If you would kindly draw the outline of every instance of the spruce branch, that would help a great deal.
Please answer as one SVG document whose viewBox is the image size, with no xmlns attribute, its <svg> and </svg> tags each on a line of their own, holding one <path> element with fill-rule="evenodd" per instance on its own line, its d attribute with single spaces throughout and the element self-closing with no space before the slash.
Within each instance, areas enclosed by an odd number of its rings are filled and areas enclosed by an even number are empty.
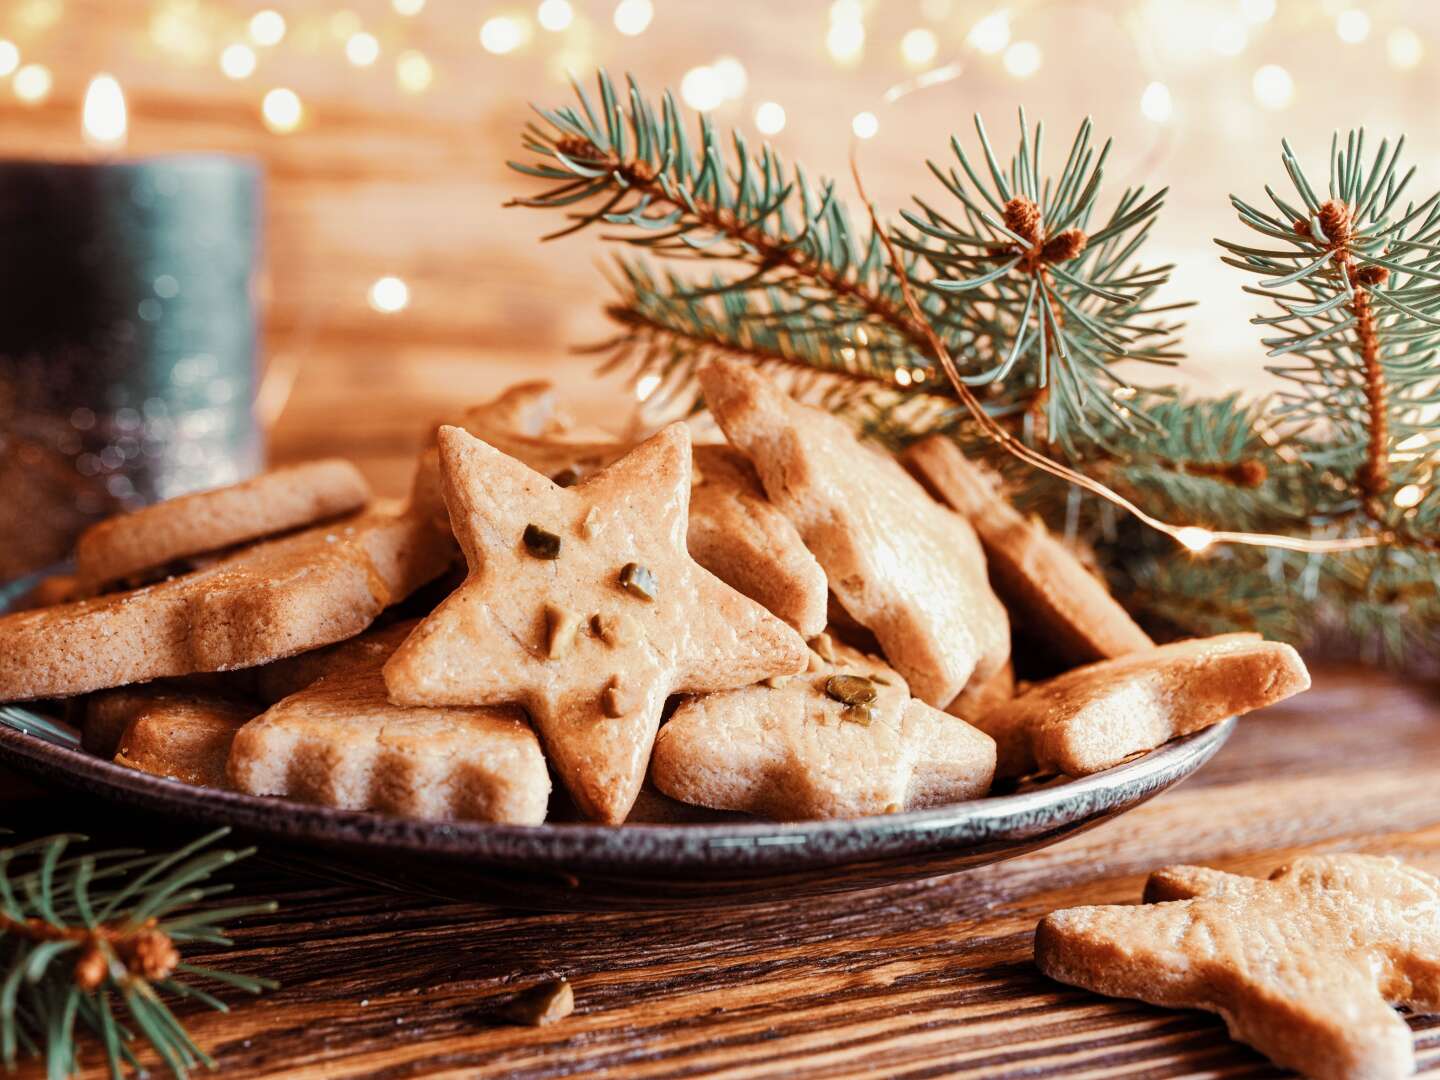
<svg viewBox="0 0 1440 1080">
<path fill-rule="evenodd" d="M 87 1030 L 101 1040 L 110 1076 L 120 1078 L 124 1064 L 142 1072 L 132 1044 L 138 1034 L 149 1043 L 174 1076 L 183 1078 L 199 1063 L 214 1068 L 214 1061 L 192 1040 L 161 996 L 192 998 L 225 1012 L 226 1006 L 194 980 L 218 982 L 253 994 L 277 985 L 271 981 L 187 964 L 178 947 L 191 943 L 229 946 L 219 922 L 274 910 L 274 903 L 253 903 L 206 909 L 196 907 L 230 890 L 232 886 L 205 884 L 214 873 L 252 852 L 206 849 L 229 831 L 222 828 L 170 854 L 149 855 L 132 848 L 70 855 L 71 845 L 87 838 L 72 834 L 50 836 L 0 849 L 0 1060 L 12 1071 L 21 1052 L 45 1057 L 48 1075 L 56 1080 L 79 1071 L 78 1031 Z"/>
</svg>

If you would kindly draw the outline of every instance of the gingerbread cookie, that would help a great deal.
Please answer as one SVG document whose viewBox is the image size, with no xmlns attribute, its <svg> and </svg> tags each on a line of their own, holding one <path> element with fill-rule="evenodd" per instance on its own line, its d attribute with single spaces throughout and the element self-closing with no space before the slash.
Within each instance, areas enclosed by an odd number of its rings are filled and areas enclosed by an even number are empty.
<svg viewBox="0 0 1440 1080">
<path fill-rule="evenodd" d="M 466 410 L 456 425 L 495 448 L 566 486 L 620 458 L 634 445 L 600 430 L 580 428 L 560 410 L 554 385 L 546 380 L 515 384 L 493 400 Z"/>
<path fill-rule="evenodd" d="M 365 629 L 379 612 L 445 571 L 453 560 L 453 542 L 416 513 L 377 508 L 321 527 L 247 548 L 207 569 L 136 590 L 0 618 L 0 702 L 66 696 L 165 677 L 249 667 L 348 638 Z"/>
<path fill-rule="evenodd" d="M 250 670 L 248 680 L 250 691 L 263 704 L 272 705 L 310 686 L 322 677 L 362 667 L 378 659 L 383 663 L 418 624 L 418 619 L 406 619 L 380 629 L 372 629 L 353 638 L 276 661 Z"/>
<path fill-rule="evenodd" d="M 696 565 L 685 547 L 692 461 L 689 431 L 675 423 L 596 475 L 566 489 L 458 428 L 442 427 L 439 439 L 449 518 L 471 569 L 466 583 L 427 617 L 387 664 L 384 675 L 393 701 L 413 705 L 523 705 L 539 730 L 550 759 L 583 813 L 610 823 L 623 822 L 644 777 L 662 707 L 670 693 L 728 689 L 803 669 L 808 651 L 799 636 L 785 624 Z"/>
<path fill-rule="evenodd" d="M 941 709 L 951 703 L 973 676 L 983 681 L 1003 665 L 1009 654 L 1009 618 L 988 584 L 983 556 L 973 528 L 963 517 L 936 503 L 895 460 L 861 444 L 840 419 L 793 401 L 746 363 L 720 359 L 701 370 L 699 377 L 707 402 L 730 442 L 754 464 L 770 500 L 795 523 L 804 541 L 826 571 L 831 588 L 850 615 L 876 635 L 888 659 L 906 679 L 916 697 Z"/>
<path fill-rule="evenodd" d="M 235 789 L 258 795 L 275 795 L 346 809 L 365 809 L 435 820 L 473 820 L 537 825 L 545 819 L 550 790 L 549 774 L 537 738 L 516 708 L 433 708 L 396 706 L 389 702 L 381 670 L 394 644 L 359 660 L 354 667 L 332 672 L 256 717 L 239 732 L 230 751 L 228 777 Z"/>
<path fill-rule="evenodd" d="M 1390 1005 L 1440 1012 L 1440 879 L 1391 859 L 1357 855 L 1305 856 L 1262 880 L 1195 867 L 1173 867 L 1151 875 L 1144 906 L 1081 907 L 1052 913 L 1038 925 L 1035 942 L 1035 962 L 1048 977 L 1075 986 L 1167 1007 L 1204 1009 L 1221 1015 L 1232 1037 L 1256 1048 L 1277 1064 L 1323 1080 L 1388 1080 L 1414 1075 L 1412 1032 Z"/>
<path fill-rule="evenodd" d="M 1150 648 L 1154 643 L 1081 560 L 1040 522 L 1024 518 L 996 489 L 993 477 L 968 461 L 951 439 L 935 435 L 911 447 L 903 458 L 938 497 L 973 523 L 986 554 L 991 581 L 1017 623 L 1053 649 L 1069 665 L 1087 664 Z"/>
<path fill-rule="evenodd" d="M 81 535 L 76 546 L 76 574 L 81 586 L 92 592 L 108 583 L 159 570 L 187 557 L 210 553 L 326 520 L 362 508 L 369 498 L 369 487 L 351 462 L 331 458 L 277 469 L 234 485 L 175 498 L 100 522 Z"/>
<path fill-rule="evenodd" d="M 81 727 L 81 747 L 90 754 L 109 759 L 114 757 L 126 728 L 147 709 L 179 702 L 208 701 L 225 695 L 173 681 L 162 681 L 98 691 L 73 701 L 71 717 Z"/>
<path fill-rule="evenodd" d="M 808 639 L 825 628 L 828 591 L 824 570 L 805 546 L 792 522 L 768 501 L 751 464 L 730 446 L 696 446 L 688 531 L 688 548 L 695 561 L 738 591 L 763 605 Z"/>
<path fill-rule="evenodd" d="M 226 786 L 226 763 L 232 741 L 242 725 L 256 715 L 259 706 L 230 699 L 192 695 L 161 695 L 137 710 L 118 741 L 114 761 L 127 767 L 193 785 L 219 788 Z"/>
<path fill-rule="evenodd" d="M 1310 687 L 1309 675 L 1299 655 L 1287 644 L 1264 641 L 1256 634 L 1234 633 L 1178 642 L 1083 667 L 1035 685 L 1016 698 L 975 717 L 974 722 L 996 740 L 1000 751 L 997 775 L 1007 777 L 1039 772 L 1082 776 L 1114 766 L 1132 754 L 1157 747 L 1172 739 L 1287 698 Z"/>
<path fill-rule="evenodd" d="M 963 692 L 950 705 L 946 711 L 965 720 L 973 722 L 1013 700 L 1017 692 L 1017 685 L 1012 662 L 1008 660 L 1001 668 L 984 680 L 972 679 Z"/>
<path fill-rule="evenodd" d="M 988 791 L 994 772 L 994 741 L 963 721 L 911 697 L 904 680 L 889 666 L 837 642 L 822 643 L 830 659 L 815 654 L 808 672 L 772 683 L 686 699 L 658 734 L 651 766 L 651 778 L 659 790 L 679 800 L 718 809 L 741 810 L 783 820 L 834 818 L 907 811 L 980 797 Z"/>
</svg>

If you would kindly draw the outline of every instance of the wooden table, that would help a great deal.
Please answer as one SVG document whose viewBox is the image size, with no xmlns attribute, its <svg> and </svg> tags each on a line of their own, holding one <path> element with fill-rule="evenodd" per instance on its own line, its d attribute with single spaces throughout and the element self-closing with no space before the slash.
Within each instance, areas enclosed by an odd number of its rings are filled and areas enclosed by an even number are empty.
<svg viewBox="0 0 1440 1080">
<path fill-rule="evenodd" d="M 241 895 L 277 898 L 281 912 L 243 925 L 229 962 L 235 969 L 279 978 L 284 988 L 223 1014 L 187 1012 L 192 1030 L 231 1077 L 838 1076 L 930 1077 L 1253 1077 L 1279 1075 L 1253 1053 L 1228 1041 L 1218 1020 L 1203 1014 L 1170 1012 L 1063 988 L 1042 978 L 1030 964 L 1033 925 L 1048 910 L 1080 903 L 1134 901 L 1150 868 L 1185 859 L 1258 875 L 1302 851 L 1390 852 L 1440 873 L 1440 705 L 1434 689 L 1356 669 L 1325 668 L 1310 693 L 1244 722 L 1227 747 L 1191 781 L 1108 824 L 1029 856 L 961 875 L 860 894 L 705 914 L 579 915 L 534 914 L 331 886 L 254 862 L 234 873 Z M 544 1029 L 504 1026 L 495 1012 L 516 990 L 561 973 L 573 982 L 578 1009 L 567 1021 Z M 29 830 L 56 806 L 41 794 L 0 805 L 0 815 Z M 1440 1019 L 1413 1019 L 1421 1064 L 1440 1072 Z M 115 840 L 120 830 L 96 825 L 94 834 Z"/>
</svg>

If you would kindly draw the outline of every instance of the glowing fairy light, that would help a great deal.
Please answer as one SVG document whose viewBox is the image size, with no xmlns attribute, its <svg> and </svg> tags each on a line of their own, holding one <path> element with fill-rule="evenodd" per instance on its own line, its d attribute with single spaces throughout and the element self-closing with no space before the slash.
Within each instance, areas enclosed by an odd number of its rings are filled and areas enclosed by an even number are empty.
<svg viewBox="0 0 1440 1080">
<path fill-rule="evenodd" d="M 1215 52 L 1224 56 L 1236 56 L 1243 52 L 1248 40 L 1248 31 L 1243 21 L 1236 19 L 1223 19 L 1216 23 L 1211 38 L 1211 45 Z"/>
<path fill-rule="evenodd" d="M 257 44 L 266 47 L 277 45 L 284 37 L 287 29 L 284 17 L 278 12 L 272 9 L 265 9 L 256 13 L 251 19 L 249 25 L 250 38 Z"/>
<path fill-rule="evenodd" d="M 1417 484 L 1407 484 L 1396 491 L 1393 500 L 1396 506 L 1403 509 L 1407 509 L 1416 506 L 1424 498 L 1424 490 Z"/>
<path fill-rule="evenodd" d="M 1276 0 L 1241 0 L 1240 8 L 1243 16 L 1252 23 L 1263 23 L 1271 19 L 1275 15 L 1276 7 Z"/>
<path fill-rule="evenodd" d="M 399 55 L 396 62 L 396 75 L 397 83 L 402 91 L 412 94 L 423 93 L 433 82 L 433 68 L 427 57 L 417 50 L 406 50 Z"/>
<path fill-rule="evenodd" d="M 1364 41 L 1369 35 L 1371 27 L 1370 17 L 1362 10 L 1351 8 L 1340 13 L 1336 20 L 1336 33 L 1342 41 L 1348 44 L 1358 44 Z"/>
<path fill-rule="evenodd" d="M 748 75 L 742 63 L 734 56 L 725 56 L 718 59 L 710 66 L 721 84 L 722 92 L 726 100 L 734 100 L 743 96 L 748 86 Z"/>
<path fill-rule="evenodd" d="M 1255 98 L 1265 108 L 1278 110 L 1290 105 L 1294 95 L 1294 86 L 1292 78 L 1286 68 L 1273 64 L 1267 64 L 1258 69 L 1253 76 L 1252 86 Z"/>
<path fill-rule="evenodd" d="M 648 400 L 654 393 L 661 383 L 661 376 L 652 373 L 641 376 L 635 384 L 634 393 L 637 401 L 643 402 Z"/>
<path fill-rule="evenodd" d="M 517 19 L 507 16 L 497 16 L 487 20 L 480 29 L 480 41 L 483 48 L 492 54 L 503 55 L 512 52 L 523 44 L 526 36 L 524 25 Z"/>
<path fill-rule="evenodd" d="M 410 292 L 407 283 L 401 278 L 391 275 L 386 275 L 373 282 L 368 291 L 368 301 L 371 308 L 377 312 L 384 314 L 394 314 L 406 309 L 410 300 Z"/>
<path fill-rule="evenodd" d="M 0 39 L 0 77 L 6 77 L 13 73 L 19 65 L 20 55 L 18 47 L 11 41 L 4 39 Z"/>
<path fill-rule="evenodd" d="M 1032 42 L 1024 41 L 1014 43 L 1006 49 L 1003 58 L 1004 67 L 1010 74 L 1018 78 L 1027 78 L 1037 72 L 1041 66 L 1043 57 L 1039 46 Z"/>
<path fill-rule="evenodd" d="M 368 67 L 374 64 L 380 53 L 380 45 L 374 35 L 366 32 L 359 32 L 350 36 L 346 42 L 345 49 L 347 60 L 356 67 Z"/>
<path fill-rule="evenodd" d="M 418 15 L 425 7 L 426 0 L 392 0 L 392 6 L 397 14 L 408 17 Z"/>
<path fill-rule="evenodd" d="M 16 71 L 12 83 L 12 89 L 18 99 L 27 104 L 37 104 L 42 102 L 49 96 L 53 83 L 51 72 L 43 64 L 31 63 L 21 67 Z"/>
<path fill-rule="evenodd" d="M 1175 537 L 1182 545 L 1192 552 L 1199 553 L 1209 548 L 1214 542 L 1214 535 L 1210 530 L 1195 526 L 1184 526 L 1177 530 Z"/>
<path fill-rule="evenodd" d="M 543 0 L 537 9 L 536 16 L 539 25 L 545 30 L 552 32 L 563 31 L 572 24 L 574 15 L 572 5 L 566 0 Z"/>
<path fill-rule="evenodd" d="M 1408 70 L 1417 67 L 1423 58 L 1424 52 L 1423 44 L 1418 34 L 1408 27 L 1398 27 L 1390 32 L 1386 41 L 1387 56 L 1392 66 L 1401 70 Z"/>
<path fill-rule="evenodd" d="M 301 100 L 293 90 L 281 87 L 272 89 L 266 93 L 262 101 L 262 118 L 267 128 L 273 132 L 283 134 L 292 132 L 299 127 L 303 119 L 304 112 Z"/>
<path fill-rule="evenodd" d="M 908 66 L 918 68 L 927 65 L 934 59 L 938 51 L 938 39 L 934 32 L 926 28 L 917 28 L 909 31 L 902 37 L 900 45 L 902 58 Z"/>
<path fill-rule="evenodd" d="M 826 47 L 832 58 L 839 63 L 851 63 L 859 59 L 863 52 L 865 40 L 865 28 L 861 22 L 840 21 L 832 23 L 827 32 Z"/>
<path fill-rule="evenodd" d="M 82 111 L 82 133 L 87 144 L 95 148 L 111 150 L 124 146 L 127 130 L 127 109 L 122 87 L 112 75 L 102 73 L 95 76 L 90 82 L 85 95 Z"/>
<path fill-rule="evenodd" d="M 855 115 L 852 121 L 852 131 L 857 138 L 864 140 L 872 139 L 879 131 L 879 121 L 873 112 L 865 111 Z"/>
<path fill-rule="evenodd" d="M 777 134 L 784 129 L 786 122 L 786 114 L 784 108 L 778 103 L 771 101 L 760 103 L 755 112 L 755 125 L 762 134 L 771 135 Z"/>
<path fill-rule="evenodd" d="M 1010 42 L 1011 32 L 1008 12 L 1001 10 L 986 16 L 973 25 L 965 40 L 973 48 L 982 53 L 993 55 L 1002 52 Z"/>
<path fill-rule="evenodd" d="M 227 77 L 234 80 L 244 79 L 253 74 L 257 66 L 257 58 L 255 52 L 248 46 L 241 43 L 235 43 L 226 47 L 220 55 L 219 64 L 222 73 Z"/>
<path fill-rule="evenodd" d="M 709 111 L 719 106 L 725 99 L 724 84 L 712 66 L 701 66 L 693 68 L 686 72 L 681 81 L 680 88 L 681 96 L 685 103 L 697 111 Z"/>
<path fill-rule="evenodd" d="M 1141 96 L 1140 109 L 1143 116 L 1156 123 L 1164 123 L 1171 118 L 1173 111 L 1172 95 L 1168 87 L 1163 83 L 1156 81 L 1148 84 Z"/>
<path fill-rule="evenodd" d="M 638 36 L 648 28 L 654 16 L 654 8 L 651 0 L 621 0 L 614 10 L 613 21 L 617 30 L 627 36 Z"/>
</svg>

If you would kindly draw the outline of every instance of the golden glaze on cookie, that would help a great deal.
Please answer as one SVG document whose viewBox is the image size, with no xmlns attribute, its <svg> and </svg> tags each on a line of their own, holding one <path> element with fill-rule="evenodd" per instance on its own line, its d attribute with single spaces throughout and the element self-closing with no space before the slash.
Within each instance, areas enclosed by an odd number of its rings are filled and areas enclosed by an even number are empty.
<svg viewBox="0 0 1440 1080">
<path fill-rule="evenodd" d="M 435 708 L 395 706 L 388 700 L 381 669 L 391 650 L 385 649 L 362 659 L 346 670 L 336 670 L 264 712 L 240 730 L 231 749 L 227 775 L 235 789 L 258 795 L 275 795 L 346 809 L 366 809 L 434 820 L 471 820 L 531 824 L 544 822 L 550 790 L 549 774 L 537 739 L 518 708 Z"/>
<path fill-rule="evenodd" d="M 353 463 L 338 459 L 325 459 L 276 469 L 235 485 L 181 496 L 100 522 L 81 535 L 76 546 L 76 576 L 81 587 L 91 592 L 107 583 L 141 575 L 189 557 L 225 550 L 234 546 L 320 522 L 362 508 L 369 498 L 369 487 Z"/>
<path fill-rule="evenodd" d="M 833 641 L 826 647 L 834 661 L 814 655 L 809 671 L 776 683 L 687 698 L 658 734 L 651 766 L 651 779 L 662 792 L 680 800 L 717 809 L 741 810 L 783 820 L 834 818 L 907 811 L 975 798 L 987 793 L 994 773 L 994 741 L 963 721 L 912 698 L 904 680 L 889 665 Z M 859 712 L 829 690 L 831 679 L 861 676 L 860 693 L 875 695 Z"/>
<path fill-rule="evenodd" d="M 751 464 L 730 446 L 695 446 L 694 451 L 694 475 L 689 516 L 688 548 L 695 561 L 738 591 L 761 604 L 807 638 L 820 633 L 825 627 L 828 590 L 824 571 L 806 547 L 792 522 L 768 501 Z"/>
<path fill-rule="evenodd" d="M 0 701 L 68 696 L 170 676 L 248 667 L 349 638 L 365 629 L 380 611 L 444 572 L 453 560 L 453 542 L 420 515 L 388 509 L 374 509 L 321 527 L 242 550 L 207 569 L 135 590 L 0 618 Z"/>
<path fill-rule="evenodd" d="M 1052 979 L 1102 993 L 1174 1008 L 1199 1008 L 1220 1014 L 1232 1037 L 1256 1048 L 1277 1064 L 1321 1080 L 1397 1080 L 1415 1073 L 1412 1033 L 1391 1004 L 1426 1012 L 1440 1011 L 1440 880 L 1394 859 L 1357 855 L 1304 856 L 1262 880 L 1197 867 L 1175 866 L 1151 874 L 1143 906 L 1082 907 L 1055 912 L 1039 923 L 1035 943 L 1036 964 Z"/>
<path fill-rule="evenodd" d="M 905 461 L 945 503 L 968 519 L 976 529 L 987 558 L 991 580 L 1018 625 L 1027 628 L 1036 640 L 1053 647 L 1059 657 L 1071 664 L 1084 664 L 1150 648 L 1154 643 L 1072 551 L 1039 522 L 1022 516 L 995 488 L 992 478 L 967 460 L 951 439 L 936 435 L 906 450 Z"/>
<path fill-rule="evenodd" d="M 442 427 L 439 438 L 449 517 L 471 569 L 467 581 L 418 627 L 385 667 L 391 700 L 416 705 L 522 704 L 539 730 L 549 757 L 583 813 L 607 822 L 623 821 L 643 781 L 664 700 L 672 693 L 727 689 L 802 669 L 808 651 L 794 630 L 696 565 L 685 548 L 692 454 L 688 429 L 677 423 L 647 441 L 613 465 L 567 489 L 457 428 Z"/>
<path fill-rule="evenodd" d="M 770 500 L 791 519 L 829 577 L 829 585 L 850 615 L 876 635 L 888 659 L 906 679 L 916 697 L 939 708 L 949 705 L 974 675 L 983 681 L 1002 666 L 1009 654 L 1009 619 L 988 584 L 983 556 L 973 528 L 963 517 L 936 503 L 895 460 L 860 443 L 841 420 L 792 400 L 744 362 L 720 360 L 699 372 L 707 403 L 732 444 L 753 462 Z"/>
<path fill-rule="evenodd" d="M 975 717 L 974 723 L 994 737 L 999 747 L 998 776 L 1017 776 L 1037 772 L 1082 776 L 1114 766 L 1130 755 L 1162 745 L 1166 741 L 1284 699 L 1309 688 L 1310 678 L 1302 660 L 1290 645 L 1262 640 L 1257 634 L 1235 633 L 1174 643 L 1076 669 L 1031 687 L 1024 693 Z"/>
</svg>

